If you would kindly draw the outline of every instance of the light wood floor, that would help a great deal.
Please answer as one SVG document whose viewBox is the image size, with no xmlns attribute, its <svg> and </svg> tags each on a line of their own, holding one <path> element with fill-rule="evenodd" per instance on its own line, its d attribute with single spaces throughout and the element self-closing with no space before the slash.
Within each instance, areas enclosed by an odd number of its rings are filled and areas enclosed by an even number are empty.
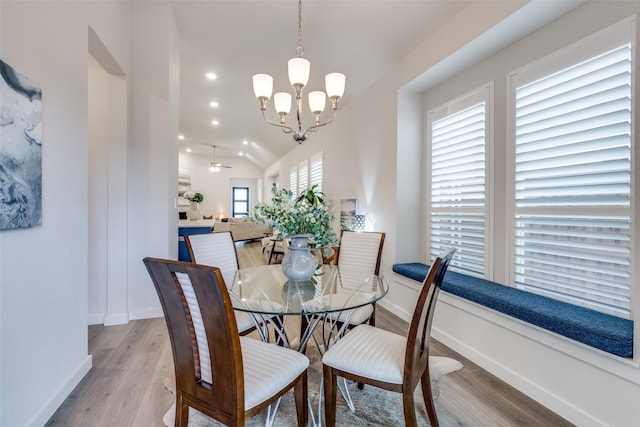
<svg viewBox="0 0 640 427">
<path fill-rule="evenodd" d="M 89 327 L 89 351 L 93 358 L 93 367 L 51 418 L 46 426 L 142 426 L 146 427 L 163 426 L 162 417 L 173 402 L 173 396 L 165 387 L 164 382 L 173 377 L 173 364 L 170 346 L 164 318 L 133 321 L 125 325 L 103 327 L 98 325 Z M 465 365 L 461 370 L 445 376 L 441 379 L 441 393 L 436 402 L 436 408 L 441 426 L 505 427 L 520 426 L 563 427 L 571 424 L 437 341 L 432 341 L 431 354 L 456 358 Z M 264 264 L 260 243 L 237 243 L 240 267 Z M 408 324 L 379 306 L 376 319 L 376 326 L 400 333 L 405 333 Z"/>
</svg>

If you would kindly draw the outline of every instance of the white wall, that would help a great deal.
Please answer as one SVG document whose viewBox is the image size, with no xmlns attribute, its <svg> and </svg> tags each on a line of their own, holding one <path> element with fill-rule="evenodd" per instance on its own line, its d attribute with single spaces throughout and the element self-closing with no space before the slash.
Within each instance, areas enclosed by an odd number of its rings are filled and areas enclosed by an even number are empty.
<svg viewBox="0 0 640 427">
<path fill-rule="evenodd" d="M 250 207 L 252 207 L 259 201 L 258 197 L 259 193 L 258 181 L 262 179 L 264 171 L 248 160 L 240 157 L 228 158 L 219 157 L 215 160 L 233 168 L 221 168 L 219 172 L 210 172 L 209 168 L 212 158 L 191 153 L 181 153 L 179 155 L 179 168 L 189 170 L 191 177 L 191 187 L 193 191 L 201 192 L 205 199 L 200 205 L 200 210 L 203 215 L 218 218 L 222 215 L 224 217 L 230 217 L 232 212 L 231 207 L 231 189 L 233 185 L 250 187 Z"/>
<path fill-rule="evenodd" d="M 120 2 L 25 2 L 1 1 L 0 6 L 0 36 L 3 59 L 43 88 L 43 219 L 41 227 L 0 232 L 0 286 L 2 297 L 0 304 L 0 426 L 43 425 L 92 364 L 87 348 L 88 210 L 88 27 L 93 28 L 126 72 L 129 65 L 128 36 L 128 4 Z"/>
<path fill-rule="evenodd" d="M 130 126 L 128 160 L 128 204 L 129 208 L 128 221 L 129 238 L 128 243 L 128 311 L 129 319 L 135 319 L 162 316 L 162 311 L 153 285 L 142 261 L 144 256 L 177 259 L 178 245 L 177 217 L 178 151 L 176 143 L 178 132 L 179 80 L 179 47 L 177 31 L 170 2 L 135 2 L 130 3 L 131 36 L 130 41 L 131 56 L 129 114 Z"/>
</svg>

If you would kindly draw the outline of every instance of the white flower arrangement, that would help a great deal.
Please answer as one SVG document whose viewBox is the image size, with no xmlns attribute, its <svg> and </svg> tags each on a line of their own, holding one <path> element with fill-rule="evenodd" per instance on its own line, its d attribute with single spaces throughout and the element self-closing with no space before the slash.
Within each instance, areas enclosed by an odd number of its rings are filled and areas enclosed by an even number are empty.
<svg viewBox="0 0 640 427">
<path fill-rule="evenodd" d="M 184 193 L 184 198 L 192 202 L 201 203 L 204 199 L 204 197 L 202 193 L 192 191 L 188 191 Z"/>
</svg>

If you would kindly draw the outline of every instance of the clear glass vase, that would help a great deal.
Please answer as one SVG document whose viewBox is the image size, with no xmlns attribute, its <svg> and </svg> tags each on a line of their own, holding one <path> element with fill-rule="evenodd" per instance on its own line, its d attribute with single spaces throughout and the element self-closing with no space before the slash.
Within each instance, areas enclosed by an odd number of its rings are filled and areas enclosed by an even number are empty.
<svg viewBox="0 0 640 427">
<path fill-rule="evenodd" d="M 315 272 L 317 265 L 316 260 L 311 252 L 311 248 L 308 242 L 309 238 L 314 237 L 310 234 L 299 235 L 291 236 L 291 241 L 288 252 L 284 256 L 282 260 L 281 267 L 284 274 L 291 282 L 304 282 L 309 281 Z"/>
</svg>

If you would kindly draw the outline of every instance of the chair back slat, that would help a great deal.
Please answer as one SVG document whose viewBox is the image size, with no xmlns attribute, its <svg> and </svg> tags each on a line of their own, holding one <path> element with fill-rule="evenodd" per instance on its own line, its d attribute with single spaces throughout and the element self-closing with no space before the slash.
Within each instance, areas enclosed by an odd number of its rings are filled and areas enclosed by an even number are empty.
<svg viewBox="0 0 640 427">
<path fill-rule="evenodd" d="M 218 268 L 176 261 L 146 258 L 144 262 L 155 286 L 164 312 L 173 352 L 176 380 L 177 396 L 182 390 L 203 400 L 213 402 L 215 406 L 228 414 L 244 413 L 244 394 L 242 356 L 237 326 L 230 298 L 222 274 Z M 216 348 L 225 350 L 216 352 Z"/>
<path fill-rule="evenodd" d="M 385 234 L 380 232 L 361 232 L 343 231 L 341 235 L 339 250 L 337 253 L 337 265 L 342 268 L 343 282 L 350 283 L 359 283 L 364 279 L 379 274 L 380 263 Z"/>
<path fill-rule="evenodd" d="M 412 373 L 419 373 L 424 371 L 423 367 L 428 366 L 429 347 L 429 343 L 437 299 L 444 277 L 454 253 L 456 249 L 452 249 L 447 252 L 437 257 L 432 263 L 428 273 L 423 282 L 409 328 L 407 336 L 407 346 L 405 356 L 405 376 L 412 375 Z M 411 383 L 415 384 L 419 377 L 415 378 L 405 378 L 407 384 Z"/>
<path fill-rule="evenodd" d="M 185 242 L 192 262 L 203 265 L 214 266 L 220 269 L 227 286 L 232 286 L 235 274 L 239 268 L 239 264 L 236 249 L 230 232 L 220 232 L 218 233 L 195 234 L 185 236 Z"/>
<path fill-rule="evenodd" d="M 187 305 L 190 323 L 190 329 L 193 329 L 193 333 L 192 340 L 195 339 L 196 361 L 196 372 L 200 370 L 200 378 L 211 385 L 213 382 L 211 370 L 211 355 L 209 352 L 209 346 L 205 331 L 202 315 L 192 283 L 188 275 L 184 273 L 175 273 L 178 284 L 184 296 L 184 301 Z"/>
</svg>

